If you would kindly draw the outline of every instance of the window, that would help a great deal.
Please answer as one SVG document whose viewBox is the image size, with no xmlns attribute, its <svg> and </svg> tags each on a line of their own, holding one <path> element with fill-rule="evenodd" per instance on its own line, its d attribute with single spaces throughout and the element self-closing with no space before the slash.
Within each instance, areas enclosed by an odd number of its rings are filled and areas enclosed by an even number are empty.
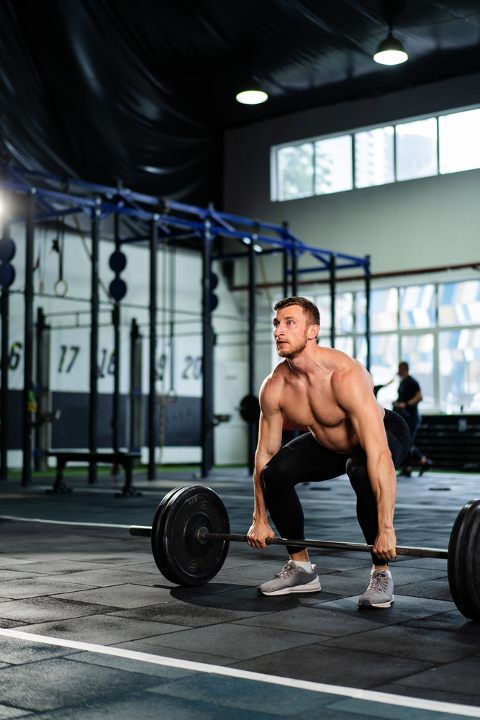
<svg viewBox="0 0 480 720">
<path fill-rule="evenodd" d="M 440 142 L 439 146 L 440 156 L 440 173 L 444 174 L 472 169 L 480 167 L 480 109 L 440 116 L 439 121 L 439 128 Z"/>
<path fill-rule="evenodd" d="M 396 288 L 390 288 L 386 289 L 376 289 L 371 291 L 370 298 L 370 328 L 371 332 L 382 331 L 390 331 L 397 328 L 398 320 L 398 292 Z M 357 306 L 356 310 L 357 324 L 357 332 L 364 333 L 365 329 L 366 301 L 364 292 L 359 292 L 356 294 Z"/>
<path fill-rule="evenodd" d="M 288 200 L 313 195 L 313 143 L 302 143 L 304 144 L 280 148 L 277 155 L 278 169 L 278 178 L 279 200 Z"/>
<path fill-rule="evenodd" d="M 449 173 L 480 168 L 480 108 L 418 119 L 354 132 L 334 137 L 319 138 L 271 148 L 271 200 L 282 201 L 316 195 L 321 195 L 361 188 Z"/>
<path fill-rule="evenodd" d="M 355 134 L 355 186 L 359 188 L 380 185 L 393 182 L 395 178 L 394 173 L 394 147 L 393 142 L 394 134 L 393 127 L 387 126 Z"/>
<path fill-rule="evenodd" d="M 396 179 L 401 181 L 430 176 L 437 174 L 437 123 L 435 118 L 428 119 L 396 125 Z"/>
<path fill-rule="evenodd" d="M 353 184 L 352 175 L 352 141 L 351 136 L 344 136 L 318 141 L 315 144 L 315 194 L 324 194 L 344 191 L 352 189 Z"/>
<path fill-rule="evenodd" d="M 413 377 L 419 382 L 421 389 L 423 398 L 421 406 L 421 410 L 431 409 L 435 406 L 434 389 L 434 335 L 431 333 L 424 334 L 403 336 L 401 339 L 401 359 L 409 363 L 410 371 Z"/>
<path fill-rule="evenodd" d="M 439 324 L 444 326 L 455 325 L 465 325 L 480 324 L 480 283 L 477 281 L 465 281 L 441 284 L 439 287 Z"/>
<path fill-rule="evenodd" d="M 439 337 L 440 367 L 440 394 L 443 408 L 448 412 L 460 412 L 464 410 L 468 412 L 480 412 L 480 329 L 463 329 L 459 330 L 445 331 L 440 332 Z"/>
<path fill-rule="evenodd" d="M 410 329 L 429 328 L 433 326 L 435 322 L 435 287 L 432 283 L 427 285 L 411 286 L 400 289 L 400 325 L 402 329 Z"/>
</svg>

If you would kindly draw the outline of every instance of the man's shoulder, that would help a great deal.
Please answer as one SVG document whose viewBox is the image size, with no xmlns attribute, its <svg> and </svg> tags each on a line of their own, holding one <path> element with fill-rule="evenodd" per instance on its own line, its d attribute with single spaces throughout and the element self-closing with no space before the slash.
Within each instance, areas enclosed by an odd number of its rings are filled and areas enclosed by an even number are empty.
<svg viewBox="0 0 480 720">
<path fill-rule="evenodd" d="M 262 386 L 262 391 L 268 390 L 272 390 L 280 386 L 284 383 L 287 371 L 288 373 L 288 368 L 285 361 L 283 361 L 278 364 L 264 380 Z"/>
</svg>

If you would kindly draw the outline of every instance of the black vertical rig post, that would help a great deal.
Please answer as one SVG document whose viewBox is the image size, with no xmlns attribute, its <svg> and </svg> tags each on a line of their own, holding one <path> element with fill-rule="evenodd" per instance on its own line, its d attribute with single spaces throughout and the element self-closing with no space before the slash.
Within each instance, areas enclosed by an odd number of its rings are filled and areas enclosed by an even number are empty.
<svg viewBox="0 0 480 720">
<path fill-rule="evenodd" d="M 33 391 L 33 350 L 34 328 L 33 314 L 34 294 L 33 282 L 34 240 L 35 223 L 34 219 L 36 190 L 32 187 L 27 198 L 27 211 L 25 245 L 25 278 L 24 301 L 24 362 L 23 385 L 22 422 L 22 449 L 23 453 L 22 464 L 22 485 L 26 486 L 31 483 L 32 471 L 32 444 L 33 424 L 31 416 L 34 402 Z"/>
<path fill-rule="evenodd" d="M 112 319 L 114 338 L 114 366 L 113 385 L 112 408 L 112 420 L 111 424 L 112 434 L 112 449 L 118 453 L 120 446 L 120 369 L 121 359 L 120 336 L 120 325 L 121 321 L 120 306 L 120 301 L 115 298 L 112 313 Z M 114 214 L 114 230 L 115 250 L 120 251 L 120 218 L 118 213 Z M 118 474 L 118 467 L 114 466 L 114 475 Z"/>
<path fill-rule="evenodd" d="M 289 296 L 289 267 L 290 253 L 288 247 L 283 247 L 282 252 L 282 289 L 283 297 L 285 298 Z M 283 228 L 282 237 L 283 239 L 288 242 L 288 224 L 285 220 L 282 224 L 282 230 Z"/>
<path fill-rule="evenodd" d="M 148 465 L 148 470 L 147 474 L 148 480 L 154 480 L 156 476 L 156 468 L 155 457 L 157 438 L 156 393 L 157 370 L 156 363 L 157 330 L 156 326 L 157 318 L 157 261 L 158 239 L 158 216 L 154 215 L 151 221 L 149 245 L 150 255 L 149 309 L 149 391 L 148 400 L 147 423 Z"/>
<path fill-rule="evenodd" d="M 292 242 L 291 257 L 291 280 L 292 296 L 298 296 L 298 253 L 296 245 L 296 242 L 293 238 Z"/>
<path fill-rule="evenodd" d="M 365 296 L 366 300 L 365 309 L 365 329 L 366 351 L 366 367 L 368 371 L 370 371 L 371 363 L 371 327 L 370 322 L 371 300 L 371 275 L 370 254 L 365 257 L 366 261 L 365 270 Z"/>
<path fill-rule="evenodd" d="M 98 355 L 99 333 L 99 250 L 100 226 L 100 218 L 101 212 L 99 199 L 92 210 L 91 223 L 91 283 L 90 306 L 90 338 L 89 401 L 88 424 L 88 436 L 89 452 L 94 453 L 97 449 L 97 427 L 98 405 Z M 90 461 L 88 480 L 90 484 L 95 483 L 97 478 L 97 466 L 95 461 Z"/>
<path fill-rule="evenodd" d="M 249 246 L 248 261 L 248 370 L 248 393 L 251 397 L 256 394 L 256 386 L 255 345 L 256 323 L 256 264 L 255 251 L 256 235 L 253 235 Z M 248 424 L 248 463 L 249 473 L 253 473 L 258 428 L 256 421 L 250 420 Z"/>
<path fill-rule="evenodd" d="M 331 312 L 330 344 L 332 348 L 335 347 L 336 333 L 336 257 L 332 254 L 330 258 L 329 269 L 329 286 L 330 290 Z"/>
<path fill-rule="evenodd" d="M 8 383 L 9 379 L 8 375 L 9 371 L 9 302 L 10 292 L 9 287 L 2 287 L 1 302 L 1 325 L 2 329 L 1 336 L 1 358 L 0 381 L 0 480 L 8 480 L 8 434 L 9 392 Z M 8 239 L 9 235 L 9 225 L 4 221 L 2 231 L 2 240 Z"/>
<path fill-rule="evenodd" d="M 49 389 L 44 385 L 45 373 L 45 331 L 47 327 L 45 315 L 42 308 L 37 308 L 35 333 L 36 341 L 35 372 L 35 388 L 37 399 L 37 422 L 35 425 L 35 441 L 34 468 L 36 472 L 45 469 L 45 462 L 44 449 L 42 446 L 42 426 L 41 421 L 42 413 L 46 411 L 46 407 L 45 396 Z"/>
<path fill-rule="evenodd" d="M 213 236 L 210 229 L 211 225 L 210 221 L 206 219 L 203 237 L 202 263 L 203 267 L 202 288 L 202 354 L 203 358 L 202 369 L 201 430 L 202 451 L 201 474 L 203 478 L 207 477 L 214 463 L 214 343 L 214 336 L 212 322 L 212 291 L 211 284 Z"/>
<path fill-rule="evenodd" d="M 130 353 L 129 376 L 129 450 L 132 452 L 139 450 L 139 446 L 144 443 L 138 441 L 137 429 L 139 418 L 138 408 L 141 402 L 142 389 L 138 386 L 139 372 L 141 372 L 138 349 L 141 338 L 139 327 L 136 319 L 132 318 L 131 322 L 130 337 Z"/>
</svg>

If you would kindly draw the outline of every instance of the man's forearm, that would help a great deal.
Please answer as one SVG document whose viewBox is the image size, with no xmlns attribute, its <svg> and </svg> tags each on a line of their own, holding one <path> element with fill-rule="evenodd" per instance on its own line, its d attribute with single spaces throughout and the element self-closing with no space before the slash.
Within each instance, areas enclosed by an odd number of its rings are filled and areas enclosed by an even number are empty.
<svg viewBox="0 0 480 720">
<path fill-rule="evenodd" d="M 263 470 L 271 457 L 262 455 L 261 457 L 257 454 L 255 461 L 255 467 L 253 476 L 254 494 L 254 504 L 253 517 L 254 521 L 265 522 L 267 521 L 267 508 L 265 500 L 264 485 L 262 476 Z"/>
<path fill-rule="evenodd" d="M 369 475 L 373 491 L 376 499 L 378 523 L 379 530 L 392 528 L 393 524 L 396 492 L 396 476 L 394 466 L 390 455 L 382 455 L 373 463 L 369 462 L 368 467 Z"/>
</svg>

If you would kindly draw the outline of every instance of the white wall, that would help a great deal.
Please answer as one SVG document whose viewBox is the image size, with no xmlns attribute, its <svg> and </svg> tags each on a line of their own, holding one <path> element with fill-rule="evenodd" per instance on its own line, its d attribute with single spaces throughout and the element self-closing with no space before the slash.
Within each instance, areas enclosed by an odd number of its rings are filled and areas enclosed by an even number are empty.
<svg viewBox="0 0 480 720">
<path fill-rule="evenodd" d="M 479 102 L 480 75 L 472 75 L 427 86 L 417 87 L 394 94 L 307 111 L 229 131 L 225 139 L 225 206 L 231 212 L 276 222 L 288 221 L 292 232 L 304 242 L 328 249 L 359 255 L 371 254 L 373 273 L 470 262 L 479 260 L 480 215 L 479 170 L 285 202 L 270 202 L 270 149 L 273 145 L 326 134 L 469 106 Z M 272 279 L 279 279 L 277 264 L 271 261 Z"/>
</svg>

